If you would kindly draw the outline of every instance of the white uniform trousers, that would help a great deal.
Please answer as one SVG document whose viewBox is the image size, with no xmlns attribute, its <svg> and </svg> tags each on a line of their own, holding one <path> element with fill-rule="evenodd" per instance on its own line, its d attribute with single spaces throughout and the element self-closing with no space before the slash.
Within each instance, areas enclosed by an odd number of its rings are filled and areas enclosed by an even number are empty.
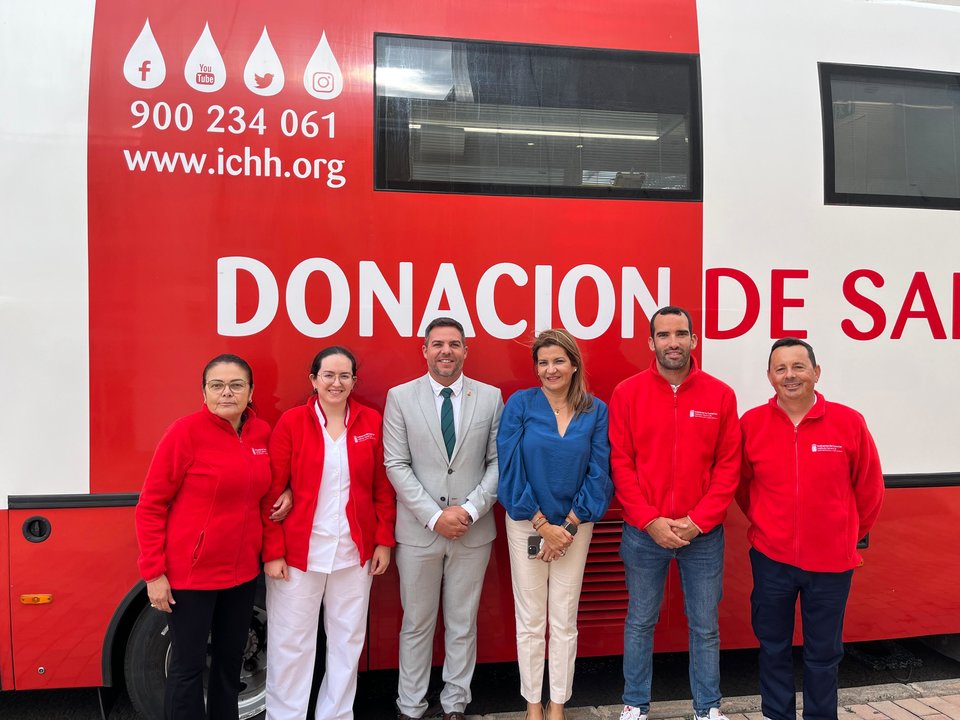
<svg viewBox="0 0 960 720">
<path fill-rule="evenodd" d="M 316 653 L 316 642 L 321 602 L 324 607 L 324 627 L 326 635 L 326 666 L 317 701 L 315 720 L 352 720 L 359 659 L 364 645 L 367 614 L 372 577 L 368 574 L 369 562 L 363 566 L 353 566 L 330 573 L 305 572 L 289 567 L 289 581 L 267 578 L 267 602 L 268 634 L 266 706 L 268 720 L 302 720 L 306 717 Z"/>
<path fill-rule="evenodd" d="M 549 617 L 549 677 L 550 701 L 561 704 L 568 703 L 572 693 L 578 634 L 577 617 L 584 570 L 593 529 L 593 523 L 581 523 L 571 545 L 564 556 L 549 563 L 528 557 L 527 538 L 535 533 L 529 521 L 516 521 L 505 517 L 515 605 L 518 661 L 521 681 L 521 693 L 528 703 L 541 703 L 546 644 L 545 635 Z"/>
</svg>

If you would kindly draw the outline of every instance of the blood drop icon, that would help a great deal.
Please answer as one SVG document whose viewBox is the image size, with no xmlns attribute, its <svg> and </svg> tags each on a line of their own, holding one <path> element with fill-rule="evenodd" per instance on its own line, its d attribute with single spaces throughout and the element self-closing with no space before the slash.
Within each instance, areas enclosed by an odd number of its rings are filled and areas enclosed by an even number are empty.
<svg viewBox="0 0 960 720">
<path fill-rule="evenodd" d="M 161 52 L 150 27 L 149 19 L 147 19 L 139 35 L 131 47 L 125 59 L 123 67 L 124 78 L 132 85 L 142 89 L 150 89 L 155 88 L 162 84 L 165 78 L 165 63 Z"/>
<path fill-rule="evenodd" d="M 243 76 L 246 87 L 252 92 L 261 96 L 270 96 L 275 95 L 281 91 L 285 82 L 284 72 L 278 56 L 269 37 L 266 27 L 264 27 L 262 34 L 245 65 Z"/>
<path fill-rule="evenodd" d="M 310 95 L 321 100 L 330 100 L 336 98 L 341 92 L 343 88 L 343 77 L 338 63 L 331 49 L 324 32 L 316 49 L 307 64 L 304 73 L 304 87 Z"/>
<path fill-rule="evenodd" d="M 189 55 L 184 68 L 184 76 L 188 85 L 198 91 L 208 93 L 218 91 L 224 86 L 226 79 L 226 69 L 221 54 L 215 43 L 209 28 L 209 24 L 205 24 L 204 29 L 192 51 Z"/>
</svg>

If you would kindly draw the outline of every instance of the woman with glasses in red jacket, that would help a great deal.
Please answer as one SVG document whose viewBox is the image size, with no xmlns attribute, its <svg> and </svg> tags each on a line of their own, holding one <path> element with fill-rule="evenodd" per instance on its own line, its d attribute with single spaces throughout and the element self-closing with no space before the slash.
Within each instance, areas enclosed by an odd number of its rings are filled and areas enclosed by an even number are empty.
<svg viewBox="0 0 960 720">
<path fill-rule="evenodd" d="M 272 482 L 268 448 L 270 429 L 266 422 L 257 418 L 250 405 L 253 393 L 253 373 L 248 363 L 238 356 L 225 354 L 212 359 L 203 370 L 202 385 L 204 404 L 200 411 L 176 420 L 159 442 L 144 483 L 136 511 L 140 571 L 146 583 L 151 606 L 167 614 L 172 646 L 165 696 L 165 718 L 180 720 L 236 720 L 241 682 L 241 663 L 248 636 L 260 566 L 262 518 L 269 518 L 272 509 L 265 499 Z M 203 672 L 207 667 L 208 637 L 210 661 L 206 710 L 204 704 Z"/>
<path fill-rule="evenodd" d="M 273 480 L 272 497 L 288 485 L 293 492 L 293 509 L 281 528 L 273 527 L 266 532 L 264 554 L 267 579 L 268 644 L 267 717 L 271 720 L 305 718 L 312 680 L 320 609 L 324 605 L 324 627 L 327 639 L 325 673 L 317 699 L 316 720 L 338 720 L 352 718 L 359 660 L 364 642 L 369 595 L 373 577 L 384 573 L 390 563 L 396 515 L 395 494 L 384 472 L 381 414 L 350 397 L 356 381 L 356 360 L 348 349 L 336 346 L 323 349 L 314 359 L 309 377 L 315 392 L 307 404 L 287 411 L 277 423 L 270 445 Z"/>
</svg>

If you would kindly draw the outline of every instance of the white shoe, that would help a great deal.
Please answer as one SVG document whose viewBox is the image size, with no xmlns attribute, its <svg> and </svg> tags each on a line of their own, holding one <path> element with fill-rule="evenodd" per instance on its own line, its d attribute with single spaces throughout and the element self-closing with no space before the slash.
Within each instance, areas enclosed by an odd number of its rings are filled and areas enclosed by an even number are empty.
<svg viewBox="0 0 960 720">
<path fill-rule="evenodd" d="M 647 720 L 647 715 L 642 713 L 638 708 L 629 705 L 625 705 L 621 714 L 619 720 Z"/>
<path fill-rule="evenodd" d="M 707 716 L 700 716 L 696 714 L 694 716 L 694 720 L 728 720 L 728 718 L 721 712 L 719 708 L 711 708 Z"/>
</svg>

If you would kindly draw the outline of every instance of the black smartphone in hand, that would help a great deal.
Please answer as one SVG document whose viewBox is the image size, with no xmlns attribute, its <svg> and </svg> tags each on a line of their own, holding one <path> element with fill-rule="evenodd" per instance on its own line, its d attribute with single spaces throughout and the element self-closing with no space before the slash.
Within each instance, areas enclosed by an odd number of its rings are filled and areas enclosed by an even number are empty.
<svg viewBox="0 0 960 720">
<path fill-rule="evenodd" d="M 542 547 L 543 540 L 540 535 L 529 535 L 527 543 L 528 559 L 537 559 Z"/>
</svg>

